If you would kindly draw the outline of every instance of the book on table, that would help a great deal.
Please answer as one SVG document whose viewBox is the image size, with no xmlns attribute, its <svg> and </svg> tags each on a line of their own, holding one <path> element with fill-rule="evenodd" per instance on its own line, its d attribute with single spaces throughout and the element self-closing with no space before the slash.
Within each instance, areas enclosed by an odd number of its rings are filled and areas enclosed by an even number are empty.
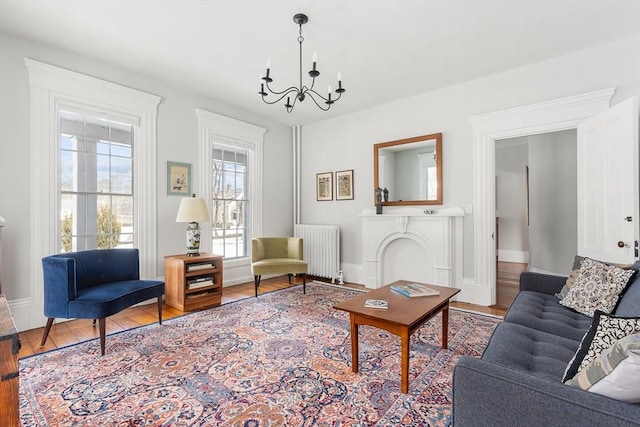
<svg viewBox="0 0 640 427">
<path fill-rule="evenodd" d="M 417 283 L 407 283 L 409 284 L 395 285 L 391 285 L 391 289 L 396 292 L 401 294 L 407 297 L 416 297 L 431 296 L 440 295 L 439 291 L 438 291 L 423 284 Z"/>
<path fill-rule="evenodd" d="M 372 299 L 367 299 L 365 302 L 365 307 L 368 308 L 384 309 L 384 310 L 388 309 L 388 301 L 386 300 Z"/>
</svg>

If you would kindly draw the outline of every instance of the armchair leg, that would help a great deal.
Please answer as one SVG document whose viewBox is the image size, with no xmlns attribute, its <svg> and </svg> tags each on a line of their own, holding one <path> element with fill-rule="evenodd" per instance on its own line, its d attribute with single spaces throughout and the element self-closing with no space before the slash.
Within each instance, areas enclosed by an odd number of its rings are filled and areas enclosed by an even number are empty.
<svg viewBox="0 0 640 427">
<path fill-rule="evenodd" d="M 255 297 L 259 296 L 258 295 L 258 289 L 260 282 L 261 277 L 260 275 L 256 275 L 255 277 L 254 275 L 255 293 Z"/>
<path fill-rule="evenodd" d="M 306 294 L 306 273 L 304 273 L 302 274 L 303 284 L 303 294 Z"/>
<path fill-rule="evenodd" d="M 162 325 L 162 319 L 163 303 L 162 296 L 158 296 L 158 302 L 157 300 L 158 310 L 158 316 L 159 324 Z"/>
<path fill-rule="evenodd" d="M 100 318 L 99 321 L 100 339 L 101 353 L 103 357 L 105 354 L 105 345 L 106 325 L 106 318 Z"/>
<path fill-rule="evenodd" d="M 288 280 L 289 286 L 291 286 L 291 282 L 292 274 L 290 273 L 288 273 Z"/>
<path fill-rule="evenodd" d="M 51 328 L 54 321 L 54 318 L 48 318 L 44 331 L 40 346 L 41 347 L 43 347 L 45 343 Z"/>
</svg>

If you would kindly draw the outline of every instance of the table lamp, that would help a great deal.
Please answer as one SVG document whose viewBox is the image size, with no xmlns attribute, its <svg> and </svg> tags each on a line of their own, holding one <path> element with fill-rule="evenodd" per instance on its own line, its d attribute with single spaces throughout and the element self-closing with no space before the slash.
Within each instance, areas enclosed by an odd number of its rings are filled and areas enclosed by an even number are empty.
<svg viewBox="0 0 640 427">
<path fill-rule="evenodd" d="M 210 221 L 210 218 L 207 206 L 203 198 L 197 198 L 193 193 L 193 197 L 182 198 L 176 218 L 176 222 L 186 222 L 188 223 L 186 231 L 187 247 L 187 256 L 196 256 L 200 255 L 200 229 L 199 222 L 206 222 Z"/>
</svg>

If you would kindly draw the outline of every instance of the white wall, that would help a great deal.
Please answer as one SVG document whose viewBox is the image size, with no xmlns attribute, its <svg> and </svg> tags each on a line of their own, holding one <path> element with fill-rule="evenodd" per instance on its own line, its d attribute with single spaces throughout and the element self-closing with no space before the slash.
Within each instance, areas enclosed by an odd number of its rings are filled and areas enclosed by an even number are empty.
<svg viewBox="0 0 640 427">
<path fill-rule="evenodd" d="M 567 130 L 565 131 L 529 136 L 529 149 L 530 227 L 530 270 L 566 275 L 571 272 L 577 249 L 577 130 Z"/>
<path fill-rule="evenodd" d="M 67 52 L 0 32 L 0 213 L 6 220 L 2 238 L 3 252 L 3 289 L 9 301 L 31 297 L 29 215 L 31 203 L 30 187 L 31 167 L 30 161 L 29 88 L 24 58 L 30 58 L 150 93 L 162 97 L 157 119 L 158 247 L 157 276 L 164 276 L 163 256 L 185 252 L 185 226 L 174 222 L 181 197 L 166 195 L 166 161 L 191 163 L 195 193 L 199 192 L 196 178 L 198 174 L 198 133 L 196 109 L 201 108 L 267 128 L 264 140 L 264 170 L 268 172 L 276 169 L 279 173 L 264 173 L 264 234 L 292 234 L 292 137 L 290 128 L 273 122 L 263 117 L 222 104 L 214 100 L 169 84 L 129 72 L 124 68 L 101 63 Z"/>
<path fill-rule="evenodd" d="M 343 229 L 342 240 L 343 267 L 348 280 L 359 282 L 362 262 L 362 231 L 359 213 L 373 204 L 373 144 L 386 141 L 439 132 L 443 132 L 443 177 L 444 205 L 469 207 L 471 212 L 464 220 L 464 277 L 469 281 L 474 281 L 473 202 L 473 137 L 469 120 L 470 116 L 610 87 L 617 87 L 612 103 L 616 103 L 632 95 L 640 95 L 640 36 L 576 53 L 495 75 L 348 115 L 305 126 L 302 133 L 301 222 L 306 223 L 322 223 L 339 224 Z M 315 173 L 354 168 L 355 198 L 351 201 L 316 202 L 315 197 Z M 348 93 L 342 102 L 348 102 Z"/>
<path fill-rule="evenodd" d="M 495 159 L 496 183 L 496 216 L 498 224 L 497 232 L 498 238 L 498 260 L 508 262 L 529 263 L 529 228 L 527 224 L 527 190 L 526 169 L 528 165 L 528 137 L 522 137 L 496 141 Z"/>
</svg>

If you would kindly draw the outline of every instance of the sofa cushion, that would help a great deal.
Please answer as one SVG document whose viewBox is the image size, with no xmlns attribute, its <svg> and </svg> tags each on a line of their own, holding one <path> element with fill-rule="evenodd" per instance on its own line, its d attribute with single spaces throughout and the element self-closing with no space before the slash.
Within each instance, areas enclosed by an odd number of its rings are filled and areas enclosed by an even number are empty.
<svg viewBox="0 0 640 427">
<path fill-rule="evenodd" d="M 583 369 L 578 372 L 574 377 L 566 382 L 567 385 L 631 403 L 640 403 L 640 345 L 640 331 L 618 340 L 613 346 L 605 350 Z"/>
<path fill-rule="evenodd" d="M 617 305 L 620 296 L 632 278 L 638 272 L 635 270 L 625 270 L 620 268 L 587 258 L 582 263 L 579 274 L 575 282 L 568 292 L 566 296 L 558 302 L 565 306 L 591 317 L 596 309 L 607 313 L 613 312 Z"/>
<path fill-rule="evenodd" d="M 567 294 L 569 290 L 574 284 L 579 274 L 581 265 L 584 259 L 585 258 L 577 255 L 574 258 L 574 262 L 570 273 L 566 280 L 565 284 L 561 290 L 556 296 L 560 299 L 564 298 Z"/>
<path fill-rule="evenodd" d="M 530 291 L 521 291 L 514 300 L 504 318 L 505 321 L 518 324 L 555 335 L 571 339 L 579 343 L 592 323 L 592 319 L 582 314 L 576 312 L 560 305 L 557 298 L 553 295 Z"/>
<path fill-rule="evenodd" d="M 640 318 L 626 318 L 614 316 L 600 311 L 595 312 L 592 324 L 580 343 L 575 354 L 567 366 L 562 381 L 565 382 L 575 376 L 579 371 L 583 369 L 605 350 L 613 346 L 618 340 L 634 333 L 640 331 Z"/>
<path fill-rule="evenodd" d="M 579 341 L 573 340 L 512 323 L 503 322 L 496 327 L 489 344 L 482 356 L 483 360 L 504 366 L 536 376 L 559 382 L 568 362 L 575 353 Z"/>
<path fill-rule="evenodd" d="M 132 280 L 127 281 L 108 283 L 84 289 L 79 292 L 76 299 L 69 302 L 68 306 L 69 316 L 79 318 L 102 318 L 110 316 L 135 304 L 163 295 L 165 291 L 165 286 L 164 282 L 155 280 Z"/>
<path fill-rule="evenodd" d="M 640 317 L 640 274 L 636 274 L 621 296 L 617 307 L 615 313 L 616 316 L 627 317 Z M 632 269 L 640 270 L 640 261 L 636 261 Z"/>
</svg>

